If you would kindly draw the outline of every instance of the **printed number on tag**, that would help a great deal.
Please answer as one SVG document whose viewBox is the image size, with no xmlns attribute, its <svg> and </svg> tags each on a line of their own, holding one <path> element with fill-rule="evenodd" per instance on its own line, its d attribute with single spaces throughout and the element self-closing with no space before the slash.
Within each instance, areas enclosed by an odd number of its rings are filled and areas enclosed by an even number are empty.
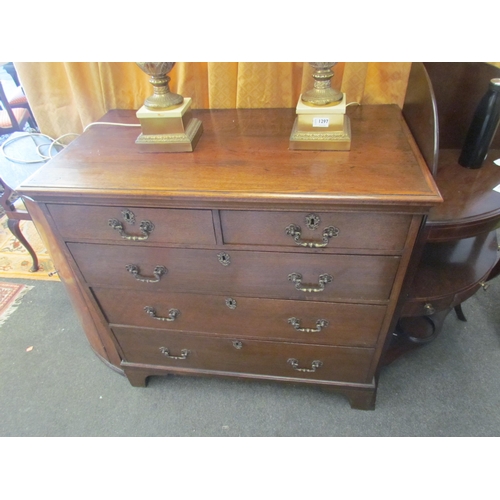
<svg viewBox="0 0 500 500">
<path fill-rule="evenodd" d="M 329 118 L 321 117 L 316 117 L 314 118 L 313 119 L 313 127 L 328 127 L 329 125 Z"/>
</svg>

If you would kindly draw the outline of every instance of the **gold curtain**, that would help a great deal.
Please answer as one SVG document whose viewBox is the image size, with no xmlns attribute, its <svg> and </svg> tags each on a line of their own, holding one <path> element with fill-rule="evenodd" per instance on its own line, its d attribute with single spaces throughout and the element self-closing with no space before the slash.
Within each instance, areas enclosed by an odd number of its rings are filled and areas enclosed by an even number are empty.
<svg viewBox="0 0 500 500">
<path fill-rule="evenodd" d="M 15 63 L 21 83 L 24 88 L 36 120 L 42 132 L 55 138 L 70 132 L 81 133 L 86 125 L 98 119 L 110 109 L 137 109 L 141 107 L 146 97 L 152 93 L 149 77 L 133 63 L 26 63 Z M 312 87 L 311 66 L 306 63 L 244 63 L 198 62 L 194 63 L 177 63 L 171 73 L 171 90 L 193 98 L 193 108 L 291 108 L 296 106 L 300 93 Z M 347 102 L 357 102 L 367 104 L 381 104 L 394 103 L 402 107 L 411 63 L 338 63 L 334 68 L 333 85 L 347 94 Z"/>
</svg>

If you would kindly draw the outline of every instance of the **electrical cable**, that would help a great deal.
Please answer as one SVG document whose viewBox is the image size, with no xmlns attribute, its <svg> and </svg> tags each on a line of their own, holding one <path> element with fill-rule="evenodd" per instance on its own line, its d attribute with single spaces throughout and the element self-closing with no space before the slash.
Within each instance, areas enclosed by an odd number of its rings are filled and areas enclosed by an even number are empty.
<svg viewBox="0 0 500 500">
<path fill-rule="evenodd" d="M 129 127 L 139 127 L 142 125 L 138 124 L 129 124 L 121 123 L 103 122 L 94 122 L 89 124 L 84 128 L 84 132 L 89 128 L 96 125 L 111 125 Z"/>
<path fill-rule="evenodd" d="M 54 146 L 59 146 L 64 148 L 68 145 L 59 142 L 63 139 L 69 136 L 78 136 L 81 134 L 75 133 L 66 133 L 55 139 L 45 134 L 36 132 L 24 132 L 19 135 L 14 136 L 16 137 L 9 137 L 0 147 L 0 154 L 8 160 L 16 163 L 27 164 L 33 164 L 47 161 L 53 158 L 52 154 Z M 13 158 L 7 155 L 4 148 L 8 145 L 27 137 L 31 137 L 36 147 L 36 152 L 40 158 L 36 160 L 25 160 Z M 84 132 L 91 127 L 97 125 L 106 125 L 132 127 L 140 127 L 140 124 L 130 124 L 106 122 L 94 122 L 89 124 L 84 128 Z M 37 144 L 33 137 L 43 137 L 52 141 L 49 143 Z M 42 154 L 41 148 L 49 146 L 47 154 Z"/>
<path fill-rule="evenodd" d="M 51 156 L 53 147 L 57 145 L 63 147 L 67 146 L 59 141 L 65 137 L 71 135 L 79 135 L 74 133 L 65 134 L 56 139 L 54 139 L 46 134 L 35 132 L 27 132 L 8 138 L 0 147 L 0 151 L 3 157 L 12 162 L 24 164 L 32 164 L 46 161 L 52 158 Z M 28 160 L 13 158 L 7 155 L 5 151 L 6 146 L 27 137 L 30 137 L 33 141 L 36 147 L 36 151 L 40 158 L 36 160 Z M 52 141 L 48 144 L 37 144 L 34 137 L 43 137 Z M 41 153 L 40 148 L 44 146 L 49 146 L 48 156 Z"/>
</svg>

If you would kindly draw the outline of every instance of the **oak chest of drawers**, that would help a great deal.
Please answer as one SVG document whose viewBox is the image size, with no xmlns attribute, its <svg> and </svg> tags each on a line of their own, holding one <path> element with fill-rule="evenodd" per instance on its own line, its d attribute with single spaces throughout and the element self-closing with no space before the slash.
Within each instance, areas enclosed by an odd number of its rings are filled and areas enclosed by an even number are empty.
<svg viewBox="0 0 500 500">
<path fill-rule="evenodd" d="M 374 408 L 378 369 L 394 318 L 417 233 L 428 210 L 441 199 L 396 106 L 362 106 L 351 113 L 353 139 L 351 152 L 289 152 L 288 144 L 294 110 L 217 110 L 196 112 L 205 129 L 194 153 L 149 154 L 137 152 L 135 141 L 139 129 L 105 125 L 90 128 L 20 188 L 71 297 L 93 350 L 111 367 L 124 373 L 133 385 L 145 385 L 148 376 L 165 374 L 230 376 L 319 385 L 343 392 L 355 408 Z M 135 123 L 134 111 L 109 112 L 102 121 Z"/>
</svg>

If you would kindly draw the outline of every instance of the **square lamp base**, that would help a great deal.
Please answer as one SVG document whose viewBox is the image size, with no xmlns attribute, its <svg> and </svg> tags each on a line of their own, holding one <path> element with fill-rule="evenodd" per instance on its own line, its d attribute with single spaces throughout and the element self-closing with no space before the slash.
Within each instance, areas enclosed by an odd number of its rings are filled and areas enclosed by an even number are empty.
<svg viewBox="0 0 500 500">
<path fill-rule="evenodd" d="M 136 141 L 141 152 L 193 152 L 203 131 L 202 123 L 199 119 L 192 117 L 191 106 L 191 98 L 184 98 L 184 103 L 175 108 L 164 111 L 153 111 L 148 109 L 144 106 L 137 111 L 136 115 L 140 122 L 142 131 Z"/>
<path fill-rule="evenodd" d="M 289 149 L 294 150 L 307 150 L 346 151 L 350 150 L 351 144 L 351 130 L 349 117 L 346 116 L 345 93 L 343 99 L 340 103 L 334 106 L 310 106 L 303 103 L 300 98 L 297 107 L 297 116 L 294 123 L 290 137 Z"/>
</svg>

